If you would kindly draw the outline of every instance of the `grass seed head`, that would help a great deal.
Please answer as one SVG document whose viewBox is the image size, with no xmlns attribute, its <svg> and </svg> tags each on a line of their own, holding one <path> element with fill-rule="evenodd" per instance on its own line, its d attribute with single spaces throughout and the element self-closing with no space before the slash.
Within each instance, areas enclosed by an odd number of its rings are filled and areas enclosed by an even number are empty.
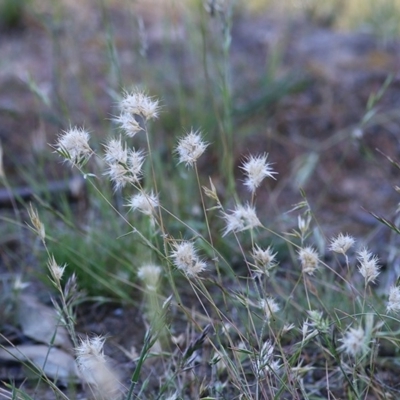
<svg viewBox="0 0 400 400">
<path fill-rule="evenodd" d="M 264 299 L 260 299 L 259 306 L 264 313 L 266 320 L 269 321 L 273 315 L 277 313 L 280 309 L 280 308 L 279 304 L 275 301 L 275 299 L 271 297 L 268 297 Z"/>
<path fill-rule="evenodd" d="M 126 165 L 127 164 L 116 163 L 108 164 L 108 168 L 104 174 L 109 177 L 114 186 L 114 190 L 116 191 L 125 187 L 129 183 L 134 183 L 134 181 Z"/>
<path fill-rule="evenodd" d="M 124 131 L 125 135 L 132 138 L 133 137 L 139 132 L 143 130 L 143 129 L 140 125 L 140 123 L 136 120 L 135 116 L 127 113 L 121 113 L 118 117 L 114 118 L 114 120 L 120 127 Z"/>
<path fill-rule="evenodd" d="M 358 256 L 357 258 L 360 264 L 358 267 L 359 271 L 365 279 L 366 284 L 371 282 L 374 283 L 380 272 L 380 267 L 378 264 L 379 260 L 378 257 L 374 256 L 369 252 L 367 248 L 363 248 L 362 250 L 358 252 Z"/>
<path fill-rule="evenodd" d="M 391 312 L 396 312 L 396 313 L 400 312 L 400 287 L 396 286 L 392 286 L 389 291 L 389 295 L 386 309 L 388 313 Z"/>
<path fill-rule="evenodd" d="M 345 255 L 348 250 L 354 245 L 355 241 L 353 237 L 347 234 L 343 235 L 341 232 L 336 238 L 332 238 L 331 241 L 329 248 L 331 251 Z"/>
<path fill-rule="evenodd" d="M 343 343 L 339 348 L 339 350 L 344 352 L 350 356 L 355 357 L 359 354 L 364 354 L 369 348 L 368 339 L 363 328 L 361 326 L 357 328 L 349 328 L 341 339 L 338 339 Z"/>
<path fill-rule="evenodd" d="M 254 365 L 256 371 L 256 375 L 261 378 L 269 375 L 273 376 L 278 373 L 281 366 L 280 362 L 274 358 L 273 353 L 274 351 L 274 347 L 271 341 L 267 340 L 262 346 L 261 350 L 256 358 Z"/>
<path fill-rule="evenodd" d="M 75 349 L 76 353 L 76 359 L 78 366 L 83 378 L 91 387 L 94 392 L 96 399 L 103 400 L 115 399 L 116 400 L 121 398 L 120 394 L 120 386 L 117 374 L 112 370 L 104 354 L 103 349 L 105 338 L 101 336 L 95 336 L 91 338 L 81 339 L 80 345 Z"/>
<path fill-rule="evenodd" d="M 142 175 L 142 167 L 145 160 L 144 152 L 141 150 L 136 151 L 134 149 L 129 151 L 128 156 L 128 168 L 129 172 L 131 175 L 134 182 L 138 182 L 141 179 Z"/>
<path fill-rule="evenodd" d="M 254 228 L 262 225 L 258 218 L 256 214 L 255 208 L 248 204 L 245 206 L 238 205 L 230 214 L 224 213 L 223 216 L 226 222 L 226 226 L 223 235 L 224 236 L 231 232 L 238 232 Z"/>
<path fill-rule="evenodd" d="M 125 154 L 125 150 L 122 151 L 124 152 L 120 153 L 121 159 L 125 158 L 124 162 L 120 161 L 108 163 L 108 168 L 104 174 L 108 176 L 114 185 L 115 191 L 124 187 L 128 184 L 137 184 L 142 177 L 142 167 L 145 159 L 144 154 L 142 151 L 131 150 Z M 112 156 L 108 153 L 108 159 L 111 160 Z M 115 147 L 119 147 L 116 144 Z"/>
<path fill-rule="evenodd" d="M 91 338 L 81 339 L 80 345 L 75 349 L 77 359 L 77 363 L 81 371 L 88 370 L 92 369 L 95 364 L 106 362 L 104 354 L 103 349 L 105 338 L 100 336 L 95 336 Z"/>
<path fill-rule="evenodd" d="M 143 214 L 150 216 L 154 215 L 156 207 L 159 207 L 159 200 L 157 195 L 152 192 L 148 193 L 143 191 L 131 197 L 127 205 L 133 211 L 137 210 Z"/>
<path fill-rule="evenodd" d="M 137 90 L 130 93 L 125 91 L 123 98 L 120 103 L 120 107 L 123 115 L 125 114 L 132 115 L 138 115 L 144 118 L 145 120 L 154 119 L 158 117 L 160 107 L 159 106 L 159 101 L 154 99 L 146 94 L 144 91 Z"/>
<path fill-rule="evenodd" d="M 183 271 L 188 277 L 197 277 L 201 272 L 207 268 L 207 263 L 199 259 L 195 248 L 193 243 L 188 241 L 174 243 L 174 249 L 171 253 L 171 257 L 175 266 L 179 269 Z"/>
<path fill-rule="evenodd" d="M 105 152 L 104 159 L 108 164 L 112 164 L 116 163 L 125 164 L 127 163 L 128 152 L 126 146 L 122 143 L 121 138 L 111 138 L 105 146 Z"/>
<path fill-rule="evenodd" d="M 179 163 L 185 163 L 186 166 L 193 166 L 204 152 L 208 145 L 208 143 L 204 142 L 200 132 L 192 130 L 185 136 L 180 139 L 176 148 L 176 152 L 179 157 Z"/>
<path fill-rule="evenodd" d="M 304 247 L 306 248 L 301 248 L 298 253 L 298 257 L 301 263 L 301 265 L 303 273 L 307 273 L 309 275 L 313 275 L 318 268 L 318 253 L 314 248 L 310 247 Z"/>
<path fill-rule="evenodd" d="M 310 325 L 314 327 L 319 331 L 325 333 L 329 332 L 329 325 L 330 327 L 329 321 L 328 319 L 324 319 L 323 317 L 323 313 L 319 311 L 315 310 L 310 310 L 307 312 L 311 321 Z"/>
<path fill-rule="evenodd" d="M 138 276 L 145 284 L 147 289 L 153 291 L 155 291 L 157 288 L 162 270 L 159 266 L 152 265 L 148 264 L 150 265 L 144 265 L 139 268 L 138 272 Z"/>
<path fill-rule="evenodd" d="M 57 152 L 65 157 L 66 161 L 70 162 L 73 165 L 80 165 L 86 162 L 91 156 L 93 152 L 89 145 L 89 141 L 90 137 L 89 133 L 82 128 L 75 127 L 65 131 L 59 136 L 55 146 Z"/>
<path fill-rule="evenodd" d="M 253 249 L 251 256 L 253 257 L 256 269 L 254 272 L 257 274 L 265 274 L 269 277 L 269 271 L 276 266 L 275 260 L 277 253 L 273 253 L 273 252 L 270 246 L 265 250 L 261 249 L 257 244 Z"/>
<path fill-rule="evenodd" d="M 52 277 L 56 283 L 59 283 L 62 279 L 63 274 L 65 269 L 67 265 L 65 263 L 63 266 L 59 266 L 55 260 L 54 256 L 52 255 L 49 259 L 48 264 L 48 268 Z"/>
<path fill-rule="evenodd" d="M 311 221 L 311 217 L 312 216 L 308 215 L 305 217 L 299 215 L 298 218 L 298 228 L 300 233 L 300 237 L 302 238 L 306 236 L 306 235 L 309 230 Z"/>
<path fill-rule="evenodd" d="M 276 171 L 275 173 L 271 167 L 271 164 L 267 162 L 267 153 L 262 155 L 256 156 L 251 155 L 247 157 L 240 168 L 243 170 L 246 176 L 244 183 L 250 191 L 250 192 L 254 193 L 261 183 L 267 176 L 273 179 L 277 179 L 273 176 L 278 173 Z"/>
<path fill-rule="evenodd" d="M 28 214 L 30 218 L 34 230 L 40 238 L 43 243 L 45 242 L 45 237 L 46 237 L 44 224 L 41 222 L 37 209 L 33 208 L 32 204 L 30 204 L 30 206 L 28 210 Z"/>
</svg>

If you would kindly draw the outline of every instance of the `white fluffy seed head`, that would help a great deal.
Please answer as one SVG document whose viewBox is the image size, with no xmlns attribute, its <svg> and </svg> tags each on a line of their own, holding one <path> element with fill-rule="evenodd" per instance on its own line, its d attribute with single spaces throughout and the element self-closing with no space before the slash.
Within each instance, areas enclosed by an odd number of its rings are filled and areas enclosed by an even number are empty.
<svg viewBox="0 0 400 400">
<path fill-rule="evenodd" d="M 349 328 L 341 339 L 338 339 L 343 343 L 339 348 L 339 350 L 344 352 L 353 357 L 354 357 L 361 353 L 362 354 L 368 350 L 369 346 L 367 337 L 363 328 L 361 326 L 357 328 Z"/>
<path fill-rule="evenodd" d="M 275 262 L 275 260 L 277 253 L 273 253 L 273 252 L 270 246 L 266 250 L 261 249 L 257 244 L 253 250 L 252 255 L 252 256 L 257 266 L 267 269 L 269 269 Z"/>
<path fill-rule="evenodd" d="M 125 164 L 116 163 L 108 164 L 108 167 L 104 175 L 108 176 L 111 181 L 112 181 L 114 186 L 114 190 L 116 191 L 124 187 L 129 183 L 134 183 L 127 167 Z"/>
<path fill-rule="evenodd" d="M 223 235 L 224 236 L 231 232 L 238 232 L 243 231 L 248 229 L 252 229 L 258 226 L 261 226 L 261 223 L 258 218 L 256 214 L 255 208 L 248 204 L 244 206 L 239 205 L 233 210 L 228 214 L 223 212 L 223 218 L 225 219 L 226 223 L 225 229 Z"/>
<path fill-rule="evenodd" d="M 157 118 L 159 113 L 159 101 L 154 99 L 146 94 L 144 91 L 136 90 L 130 93 L 128 92 L 124 92 L 123 98 L 120 103 L 120 107 L 123 114 L 134 115 L 138 115 L 142 117 L 147 120 Z"/>
<path fill-rule="evenodd" d="M 143 191 L 135 195 L 130 198 L 127 205 L 133 211 L 137 210 L 143 214 L 150 216 L 155 215 L 155 210 L 159 205 L 159 200 L 157 195 L 152 192 L 148 193 Z"/>
<path fill-rule="evenodd" d="M 348 250 L 354 245 L 355 241 L 353 237 L 347 234 L 343 235 L 341 232 L 336 238 L 332 238 L 329 248 L 331 251 L 345 255 Z"/>
<path fill-rule="evenodd" d="M 131 175 L 134 182 L 138 182 L 141 179 L 142 175 L 142 167 L 144 163 L 145 159 L 144 152 L 140 150 L 137 151 L 133 149 L 129 151 L 128 156 L 128 162 L 127 162 L 130 175 Z"/>
<path fill-rule="evenodd" d="M 132 150 L 126 151 L 126 155 L 124 154 L 119 154 L 124 156 L 126 162 L 111 162 L 108 164 L 108 168 L 104 174 L 108 176 L 114 185 L 115 191 L 124 187 L 128 184 L 138 184 L 142 176 L 142 167 L 145 159 L 143 151 L 138 151 Z M 113 157 L 110 155 L 108 155 L 109 160 L 111 161 Z"/>
<path fill-rule="evenodd" d="M 298 257 L 301 263 L 301 265 L 303 273 L 306 273 L 312 276 L 317 269 L 318 267 L 318 252 L 314 249 L 311 247 L 304 247 L 306 248 L 301 248 L 298 253 Z"/>
<path fill-rule="evenodd" d="M 271 297 L 268 297 L 264 299 L 260 299 L 259 306 L 263 312 L 266 319 L 268 321 L 270 320 L 272 316 L 280 310 L 280 306 L 279 305 L 275 300 L 275 299 Z"/>
<path fill-rule="evenodd" d="M 89 145 L 89 141 L 90 137 L 89 133 L 82 128 L 75 127 L 68 129 L 70 130 L 65 131 L 59 136 L 55 146 L 56 151 L 60 154 L 64 156 L 66 161 L 70 162 L 73 165 L 80 165 L 86 162 L 91 156 L 93 152 Z"/>
<path fill-rule="evenodd" d="M 400 287 L 396 286 L 394 286 L 390 288 L 389 293 L 387 307 L 386 309 L 388 313 L 390 312 L 394 312 L 399 313 L 400 311 Z"/>
<path fill-rule="evenodd" d="M 95 395 L 95 398 L 101 400 L 116 399 L 116 400 L 121 398 L 120 386 L 117 374 L 110 366 L 104 355 L 103 349 L 105 338 L 100 336 L 95 336 L 91 338 L 82 339 L 80 345 L 75 349 L 76 353 L 76 358 L 77 364 L 83 378 L 87 384 L 89 384 Z"/>
<path fill-rule="evenodd" d="M 128 152 L 126 146 L 122 142 L 121 138 L 111 138 L 107 143 L 104 147 L 105 147 L 105 152 L 104 159 L 108 164 L 112 164 L 116 163 L 125 164 L 127 163 Z"/>
<path fill-rule="evenodd" d="M 369 252 L 367 248 L 363 248 L 362 250 L 358 252 L 358 256 L 357 258 L 360 264 L 358 267 L 359 271 L 365 279 L 366 284 L 370 282 L 374 283 L 380 272 L 380 266 L 378 265 L 379 259 L 375 256 L 373 256 L 371 252 Z"/>
<path fill-rule="evenodd" d="M 276 171 L 275 173 L 271 167 L 271 164 L 267 162 L 268 154 L 262 154 L 264 155 L 255 156 L 251 155 L 247 157 L 240 168 L 243 170 L 246 176 L 244 183 L 250 191 L 250 192 L 254 193 L 261 183 L 267 176 L 273 179 L 277 179 L 273 176 L 278 173 Z"/>
<path fill-rule="evenodd" d="M 180 139 L 176 148 L 176 152 L 179 157 L 179 163 L 185 163 L 186 166 L 193 166 L 204 152 L 208 145 L 206 142 L 204 142 L 199 131 L 194 131 L 192 130 L 185 136 Z"/>
<path fill-rule="evenodd" d="M 129 137 L 133 137 L 139 132 L 143 130 L 143 128 L 141 127 L 139 122 L 137 121 L 135 116 L 127 113 L 121 113 L 119 116 L 114 118 L 114 120 L 120 127 L 124 131 L 125 135 Z"/>
<path fill-rule="evenodd" d="M 100 336 L 95 336 L 91 338 L 81 339 L 80 345 L 75 349 L 76 353 L 78 367 L 82 370 L 91 369 L 97 364 L 106 362 L 104 354 L 103 349 L 105 338 Z"/>
<path fill-rule="evenodd" d="M 138 272 L 138 276 L 145 284 L 147 289 L 152 291 L 156 290 L 159 282 L 161 273 L 162 272 L 161 267 L 150 264 L 148 265 L 144 265 L 139 268 Z"/>
<path fill-rule="evenodd" d="M 265 274 L 269 277 L 269 271 L 276 266 L 276 261 L 275 261 L 277 253 L 273 253 L 271 246 L 264 250 L 257 245 L 255 245 L 251 254 L 252 258 L 253 257 L 256 270 L 254 272 L 257 274 Z"/>
<path fill-rule="evenodd" d="M 278 360 L 274 358 L 274 346 L 270 340 L 267 340 L 263 345 L 259 352 L 259 353 L 255 360 L 254 365 L 256 372 L 257 376 L 261 378 L 269 375 L 273 376 L 277 374 L 282 366 Z"/>
<path fill-rule="evenodd" d="M 171 253 L 171 257 L 175 266 L 182 271 L 189 277 L 195 278 L 204 270 L 207 268 L 207 264 L 203 261 L 198 258 L 195 247 L 193 243 L 188 241 L 184 241 L 180 242 L 177 242 L 173 244 L 174 249 Z"/>
</svg>

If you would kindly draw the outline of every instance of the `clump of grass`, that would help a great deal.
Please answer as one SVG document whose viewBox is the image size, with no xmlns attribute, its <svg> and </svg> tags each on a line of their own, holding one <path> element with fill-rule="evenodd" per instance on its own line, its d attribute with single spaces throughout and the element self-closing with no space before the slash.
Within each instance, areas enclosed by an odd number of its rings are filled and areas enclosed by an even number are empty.
<svg viewBox="0 0 400 400">
<path fill-rule="evenodd" d="M 106 364 L 102 349 L 105 338 L 92 338 L 79 342 L 75 333 L 74 312 L 61 284 L 62 276 L 71 266 L 59 266 L 48 249 L 50 279 L 59 292 L 61 303 L 59 310 L 75 344 L 78 364 L 85 367 L 83 375 L 98 400 L 104 398 L 104 393 L 120 398 L 211 398 L 242 397 L 251 399 L 270 398 L 322 398 L 347 395 L 353 398 L 364 398 L 370 394 L 379 398 L 384 383 L 370 375 L 372 371 L 379 371 L 381 359 L 378 348 L 381 343 L 391 343 L 395 350 L 399 346 L 395 326 L 399 321 L 388 313 L 397 313 L 400 308 L 396 281 L 387 295 L 381 298 L 374 292 L 374 284 L 381 271 L 378 257 L 348 234 L 340 233 L 325 244 L 332 256 L 331 261 L 325 261 L 324 249 L 313 240 L 313 224 L 317 222 L 305 198 L 299 210 L 297 228 L 289 233 L 278 233 L 268 226 L 268 217 L 257 215 L 256 193 L 265 180 L 278 178 L 266 154 L 246 155 L 241 166 L 250 199 L 222 202 L 211 180 L 208 186 L 203 185 L 198 163 L 211 145 L 205 141 L 206 134 L 191 130 L 179 140 L 174 150 L 179 168 L 184 168 L 196 183 L 205 233 L 201 232 L 163 206 L 170 193 L 159 191 L 153 163 L 152 134 L 148 122 L 158 114 L 159 102 L 139 91 L 125 94 L 121 101 L 121 113 L 117 118 L 123 136 L 116 135 L 104 144 L 104 155 L 91 149 L 89 134 L 82 128 L 72 128 L 61 134 L 54 148 L 65 160 L 80 172 L 113 212 L 112 218 L 120 219 L 128 228 L 128 237 L 132 242 L 139 241 L 147 247 L 143 264 L 135 267 L 146 306 L 143 317 L 149 327 L 128 388 L 124 390 L 118 381 L 118 373 Z M 215 244 L 217 236 L 221 241 L 232 241 L 238 249 L 244 269 L 240 274 Z M 283 240 L 291 257 L 285 260 L 273 247 L 260 241 L 261 233 Z M 36 211 L 31 208 L 30 215 L 33 227 L 46 251 L 47 241 L 45 227 Z M 149 362 L 164 366 L 157 383 L 151 387 L 143 372 Z M 178 326 L 171 316 L 173 311 L 186 326 L 189 333 L 179 340 L 173 332 Z M 103 180 L 113 182 L 115 197 L 110 199 L 102 194 Z M 145 135 L 147 148 L 133 148 L 133 142 L 138 135 Z M 97 159 L 103 163 L 103 173 L 92 173 Z M 115 203 L 119 197 L 126 207 L 119 209 Z M 110 236 L 110 242 L 120 239 Z M 209 218 L 216 211 L 216 219 Z M 169 230 L 173 220 L 174 231 Z"/>
<path fill-rule="evenodd" d="M 169 152 L 167 159 L 177 161 L 166 169 L 157 150 L 157 133 L 151 124 L 161 114 L 160 101 L 141 90 L 124 91 L 119 103 L 119 113 L 114 119 L 117 129 L 115 135 L 104 140 L 102 151 L 93 149 L 89 132 L 82 127 L 72 127 L 61 133 L 53 147 L 63 160 L 82 175 L 90 188 L 90 200 L 85 220 L 74 224 L 70 216 L 56 229 L 46 226 L 45 210 L 30 209 L 31 224 L 40 241 L 47 264 L 46 273 L 59 298 L 56 308 L 73 341 L 82 381 L 93 398 L 221 399 L 226 398 L 321 398 L 334 397 L 365 398 L 371 395 L 381 399 L 388 392 L 397 393 L 386 385 L 378 374 L 385 361 L 379 352 L 379 345 L 389 346 L 392 356 L 397 352 L 400 296 L 396 281 L 384 296 L 377 296 L 373 286 L 381 274 L 380 261 L 362 242 L 343 232 L 328 240 L 321 234 L 316 217 L 306 198 L 291 211 L 299 213 L 296 227 L 290 232 L 277 232 L 269 223 L 269 215 L 259 215 L 257 194 L 267 179 L 280 179 L 274 168 L 277 161 L 262 148 L 258 154 L 244 154 L 240 168 L 247 194 L 240 199 L 236 192 L 233 170 L 232 104 L 228 62 L 230 39 L 230 23 L 220 10 L 222 2 L 209 2 L 220 19 L 222 30 L 222 112 L 217 119 L 221 128 L 220 147 L 225 150 L 220 170 L 225 189 L 203 178 L 199 162 L 215 144 L 207 131 L 190 127 Z M 129 301 L 134 288 L 142 294 L 144 324 L 146 328 L 142 348 L 130 357 L 135 363 L 128 384 L 122 382 L 117 369 L 109 363 L 103 349 L 105 336 L 79 338 L 76 332 L 76 317 L 78 286 L 97 297 L 105 292 L 122 301 Z M 169 206 L 185 195 L 187 189 L 196 203 L 189 211 Z M 10 386 L 9 397 L 30 398 L 25 392 Z M 48 383 L 58 398 L 68 398 L 56 386 Z M 164 171 L 177 174 L 172 180 Z M 181 177 L 183 184 L 175 185 Z"/>
</svg>

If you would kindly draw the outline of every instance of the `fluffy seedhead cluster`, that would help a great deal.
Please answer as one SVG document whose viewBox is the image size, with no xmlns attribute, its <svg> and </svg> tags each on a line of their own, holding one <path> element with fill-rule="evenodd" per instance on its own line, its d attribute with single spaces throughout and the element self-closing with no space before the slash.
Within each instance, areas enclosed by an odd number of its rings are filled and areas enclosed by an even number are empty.
<svg viewBox="0 0 400 400">
<path fill-rule="evenodd" d="M 208 146 L 208 144 L 203 140 L 200 132 L 191 130 L 189 133 L 180 139 L 176 148 L 176 152 L 179 157 L 179 163 L 183 163 L 187 166 L 192 167 L 202 155 Z"/>
<path fill-rule="evenodd" d="M 307 273 L 309 275 L 313 275 L 316 271 L 318 267 L 319 258 L 318 253 L 315 249 L 309 246 L 308 247 L 302 248 L 298 251 L 298 257 L 301 263 L 301 265 L 303 273 Z"/>
<path fill-rule="evenodd" d="M 88 132 L 83 128 L 73 127 L 68 130 L 63 132 L 59 137 L 57 142 L 55 146 L 56 151 L 60 154 L 64 156 L 64 159 L 73 165 L 80 165 L 83 163 L 87 162 L 93 153 L 92 149 L 90 148 L 89 143 L 90 136 Z"/>
<path fill-rule="evenodd" d="M 145 160 L 145 156 L 143 151 L 137 151 L 134 149 L 127 150 L 126 143 L 122 142 L 121 138 L 117 139 L 113 137 L 105 146 L 105 152 L 104 159 L 108 166 L 105 175 L 108 176 L 113 183 L 116 191 L 126 186 L 127 184 L 138 185 L 142 176 L 142 167 Z"/>
<path fill-rule="evenodd" d="M 97 400 L 120 399 L 122 393 L 121 393 L 119 380 L 114 370 L 109 364 L 103 350 L 105 338 L 100 336 L 94 336 L 90 338 L 81 339 L 79 346 L 75 347 L 77 364 L 85 382 L 89 385 Z"/>
<path fill-rule="evenodd" d="M 139 132 L 144 130 L 141 124 L 140 117 L 146 121 L 157 118 L 159 114 L 160 107 L 159 106 L 159 101 L 150 97 L 145 92 L 138 90 L 131 92 L 125 92 L 123 98 L 120 103 L 120 115 L 114 119 L 128 137 L 134 137 Z"/>
<path fill-rule="evenodd" d="M 144 191 L 142 191 L 132 196 L 128 199 L 127 206 L 133 211 L 137 210 L 143 214 L 149 216 L 155 215 L 155 211 L 158 206 L 159 208 L 159 203 L 158 196 L 153 193 L 154 192 L 147 193 Z"/>
<path fill-rule="evenodd" d="M 276 302 L 274 298 L 270 297 L 262 298 L 259 302 L 259 306 L 263 313 L 266 321 L 269 321 L 275 313 L 276 314 L 280 309 L 279 304 Z"/>
<path fill-rule="evenodd" d="M 161 267 L 155 265 L 149 264 L 148 265 L 144 265 L 139 268 L 137 274 L 140 279 L 145 283 L 147 289 L 151 291 L 156 291 L 157 288 L 159 283 L 162 272 L 162 271 Z"/>
<path fill-rule="evenodd" d="M 253 267 L 253 271 L 256 275 L 260 275 L 264 274 L 268 276 L 270 272 L 273 268 L 277 266 L 276 258 L 277 254 L 273 252 L 271 246 L 264 250 L 262 249 L 256 244 L 252 251 L 251 255 L 254 261 Z"/>
<path fill-rule="evenodd" d="M 330 381 L 336 380 L 338 364 L 352 379 L 352 395 L 367 394 L 355 381 L 362 380 L 371 369 L 375 354 L 373 346 L 386 334 L 382 330 L 385 318 L 383 306 L 387 313 L 400 313 L 400 288 L 394 285 L 390 290 L 385 304 L 376 305 L 373 289 L 381 271 L 378 259 L 366 247 L 350 252 L 357 242 L 351 235 L 340 233 L 326 244 L 314 227 L 314 217 L 307 202 L 306 212 L 297 216 L 297 227 L 293 234 L 279 234 L 266 227 L 267 219 L 257 215 L 255 193 L 268 178 L 275 180 L 277 173 L 273 169 L 266 153 L 246 156 L 240 167 L 249 199 L 241 205 L 235 192 L 221 200 L 219 192 L 210 178 L 210 188 L 201 186 L 197 162 L 209 147 L 200 131 L 192 129 L 178 140 L 173 152 L 178 158 L 177 163 L 193 168 L 184 175 L 193 174 L 200 190 L 195 214 L 186 222 L 165 207 L 168 193 L 158 185 L 158 175 L 150 143 L 148 122 L 159 115 L 159 102 L 141 91 L 125 92 L 120 104 L 120 115 L 114 119 L 124 134 L 109 139 L 104 146 L 104 174 L 124 198 L 129 211 L 138 211 L 128 224 L 132 234 L 137 234 L 145 248 L 135 267 L 139 283 L 146 294 L 145 318 L 149 324 L 142 351 L 136 358 L 137 364 L 128 397 L 133 394 L 141 368 L 149 354 L 166 357 L 163 346 L 176 345 L 177 350 L 169 361 L 162 361 L 171 368 L 165 374 L 165 382 L 176 382 L 170 398 L 180 398 L 185 388 L 195 386 L 197 365 L 209 365 L 214 397 L 220 393 L 233 394 L 245 398 L 274 398 L 283 393 L 299 399 L 299 391 L 306 393 L 306 382 L 316 382 L 313 371 L 320 368 L 319 357 L 307 357 L 316 363 L 308 366 L 305 360 L 308 347 L 321 349 L 324 359 L 323 369 Z M 104 337 L 81 340 L 76 348 L 77 362 L 87 382 L 109 399 L 119 395 L 116 373 L 111 371 L 103 352 Z M 70 163 L 81 169 L 93 154 L 88 142 L 90 137 L 83 129 L 73 128 L 60 136 L 55 147 Z M 173 330 L 164 323 L 170 306 L 177 312 L 182 309 L 194 327 L 186 339 L 184 333 L 170 337 Z M 59 285 L 66 267 L 57 265 L 54 257 L 49 260 L 49 270 L 53 281 Z M 45 232 L 38 215 L 31 211 L 32 226 L 45 244 Z M 147 149 L 135 149 L 131 143 L 140 132 L 146 135 Z M 323 303 L 325 296 L 337 299 L 340 309 Z M 376 307 L 380 320 L 375 326 L 371 315 L 366 310 Z M 183 304 L 186 297 L 199 302 L 199 307 Z M 212 360 L 204 360 L 210 348 L 214 349 Z M 206 204 L 202 191 L 213 204 Z M 152 176 L 143 176 L 143 171 L 152 171 Z M 182 277 L 190 284 L 182 286 Z M 199 214 L 204 220 L 200 228 Z M 359 285 L 361 275 L 365 285 Z M 172 293 L 162 305 L 162 299 Z M 200 387 L 195 394 L 200 398 Z M 129 213 L 123 219 L 129 221 Z"/>
<path fill-rule="evenodd" d="M 262 346 L 259 352 L 255 358 L 254 367 L 256 375 L 260 378 L 264 378 L 267 376 L 278 376 L 282 367 L 281 363 L 278 359 L 274 357 L 274 352 L 275 348 L 271 340 L 267 340 Z"/>
<path fill-rule="evenodd" d="M 177 269 L 181 270 L 189 277 L 194 277 L 198 276 L 201 272 L 207 268 L 207 264 L 203 261 L 197 256 L 197 252 L 195 248 L 194 243 L 187 241 L 177 242 L 173 244 L 173 249 L 170 256 L 173 262 Z"/>
<path fill-rule="evenodd" d="M 350 248 L 354 245 L 355 241 L 353 237 L 347 234 L 343 235 L 345 234 L 340 233 L 337 237 L 332 239 L 329 248 L 331 251 L 345 255 Z"/>
<path fill-rule="evenodd" d="M 223 235 L 224 236 L 231 232 L 235 233 L 251 229 L 258 227 L 262 225 L 260 221 L 257 216 L 255 208 L 248 204 L 245 206 L 238 205 L 228 213 L 223 213 L 223 217 L 226 223 L 225 229 Z"/>
<path fill-rule="evenodd" d="M 255 156 L 251 155 L 247 157 L 240 168 L 244 171 L 246 178 L 244 182 L 245 186 L 253 193 L 258 189 L 264 179 L 268 177 L 274 179 L 275 179 L 274 175 L 278 173 L 272 169 L 271 165 L 267 161 L 268 154 L 264 154 L 259 156 Z"/>
<path fill-rule="evenodd" d="M 371 282 L 375 282 L 375 281 L 378 276 L 380 272 L 380 267 L 378 264 L 378 258 L 370 253 L 367 248 L 363 248 L 362 250 L 358 252 L 358 260 L 360 264 L 358 268 L 360 272 L 365 279 L 366 284 Z"/>
<path fill-rule="evenodd" d="M 339 348 L 339 350 L 344 352 L 353 357 L 355 357 L 360 354 L 368 352 L 369 348 L 369 344 L 367 341 L 367 337 L 363 328 L 360 326 L 357 328 L 349 328 L 341 339 L 338 339 L 343 343 Z"/>
<path fill-rule="evenodd" d="M 400 313 L 400 287 L 396 286 L 394 286 L 390 288 L 388 299 L 387 308 L 387 313 L 391 312 Z"/>
</svg>

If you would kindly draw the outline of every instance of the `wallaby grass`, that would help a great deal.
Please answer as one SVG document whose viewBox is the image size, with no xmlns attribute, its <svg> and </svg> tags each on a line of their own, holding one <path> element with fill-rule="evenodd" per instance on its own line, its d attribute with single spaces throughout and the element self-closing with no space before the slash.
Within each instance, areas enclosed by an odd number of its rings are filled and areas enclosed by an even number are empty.
<svg viewBox="0 0 400 400">
<path fill-rule="evenodd" d="M 232 211 L 240 204 L 257 208 L 265 198 L 242 189 L 243 173 L 239 168 L 250 153 L 245 150 L 236 158 L 241 132 L 237 130 L 230 66 L 230 30 L 233 16 L 222 8 L 212 22 L 220 30 L 214 38 L 206 29 L 210 15 L 203 11 L 198 22 L 200 33 L 191 30 L 190 43 L 202 77 L 207 68 L 205 81 L 196 73 L 188 89 L 171 61 L 172 82 L 157 92 L 158 74 L 168 74 L 169 68 L 145 69 L 144 82 L 150 82 L 151 94 L 162 100 L 159 120 L 147 122 L 139 115 L 134 116 L 144 130 L 129 138 L 110 120 L 119 114 L 115 104 L 107 117 L 103 115 L 105 135 L 93 136 L 91 159 L 86 164 L 74 161 L 69 149 L 57 147 L 55 138 L 51 144 L 85 179 L 87 188 L 85 208 L 79 212 L 62 196 L 56 203 L 49 197 L 35 203 L 29 224 L 39 237 L 35 249 L 35 258 L 57 293 L 59 313 L 78 352 L 78 361 L 84 371 L 92 371 L 94 379 L 82 374 L 89 387 L 88 394 L 95 398 L 219 399 L 226 398 L 358 398 L 396 396 L 396 387 L 387 384 L 380 368 L 385 361 L 378 350 L 384 347 L 393 360 L 398 354 L 398 318 L 387 312 L 388 293 L 377 294 L 369 279 L 371 271 L 361 274 L 363 264 L 371 262 L 359 256 L 365 241 L 359 237 L 351 249 L 340 255 L 328 249 L 332 241 L 319 224 L 318 214 L 303 191 L 301 201 L 282 217 L 285 229 L 279 230 L 269 222 L 273 216 L 257 214 L 260 223 L 253 226 L 243 212 L 230 230 Z M 115 368 L 103 362 L 102 338 L 78 341 L 73 315 L 79 303 L 68 301 L 74 282 L 89 296 L 141 305 L 146 332 L 131 369 L 131 381 L 116 385 Z M 104 145 L 112 137 L 120 137 L 132 148 L 145 150 L 146 158 L 142 180 L 115 191 L 105 174 Z M 118 86 L 126 83 L 119 65 L 111 23 L 105 14 L 108 10 L 102 2 L 104 29 L 107 34 L 109 89 L 114 104 L 122 99 Z M 187 168 L 176 153 L 177 140 L 193 127 L 202 129 L 202 139 L 209 144 L 204 154 Z M 146 191 L 159 195 L 160 204 L 147 215 L 126 206 L 131 195 Z M 179 263 L 178 251 L 185 242 L 191 243 L 197 251 L 190 254 L 189 268 L 204 262 L 204 271 L 188 273 Z M 315 159 L 309 155 L 302 161 L 295 177 L 299 188 L 309 179 L 316 167 Z M 56 115 L 64 121 L 63 130 L 76 124 L 69 117 L 69 105 L 63 101 L 65 87 L 60 92 Z M 364 128 L 376 116 L 374 111 L 390 80 L 367 106 L 364 118 L 360 115 L 360 127 Z M 274 269 L 269 263 L 259 266 L 253 254 L 257 246 L 265 251 L 270 245 L 276 256 Z M 9 385 L 9 391 L 0 393 L 5 398 L 38 398 Z M 75 394 L 66 394 L 45 379 L 55 398 L 73 398 Z M 309 246 L 316 250 L 303 265 L 298 253 Z M 82 85 L 86 100 L 92 105 L 96 97 L 88 86 Z M 59 266 L 68 264 L 59 277 L 60 269 L 45 267 L 51 256 Z M 347 141 L 346 136 L 339 133 L 320 145 L 329 148 L 331 140 Z M 268 157 L 273 169 L 281 163 L 271 153 Z M 140 267 L 153 266 L 150 276 Z M 280 98 L 285 89 L 277 89 L 275 98 Z M 210 163 L 218 171 L 207 174 Z M 22 232 L 24 220 L 15 225 Z M 109 377 L 111 388 L 102 386 Z M 58 77 L 62 89 L 62 68 Z M 211 55 L 202 53 L 201 48 L 211 51 Z M 211 67 L 203 60 L 211 57 Z M 267 78 L 272 87 L 273 74 Z M 260 148 L 256 156 L 267 151 Z"/>
</svg>

